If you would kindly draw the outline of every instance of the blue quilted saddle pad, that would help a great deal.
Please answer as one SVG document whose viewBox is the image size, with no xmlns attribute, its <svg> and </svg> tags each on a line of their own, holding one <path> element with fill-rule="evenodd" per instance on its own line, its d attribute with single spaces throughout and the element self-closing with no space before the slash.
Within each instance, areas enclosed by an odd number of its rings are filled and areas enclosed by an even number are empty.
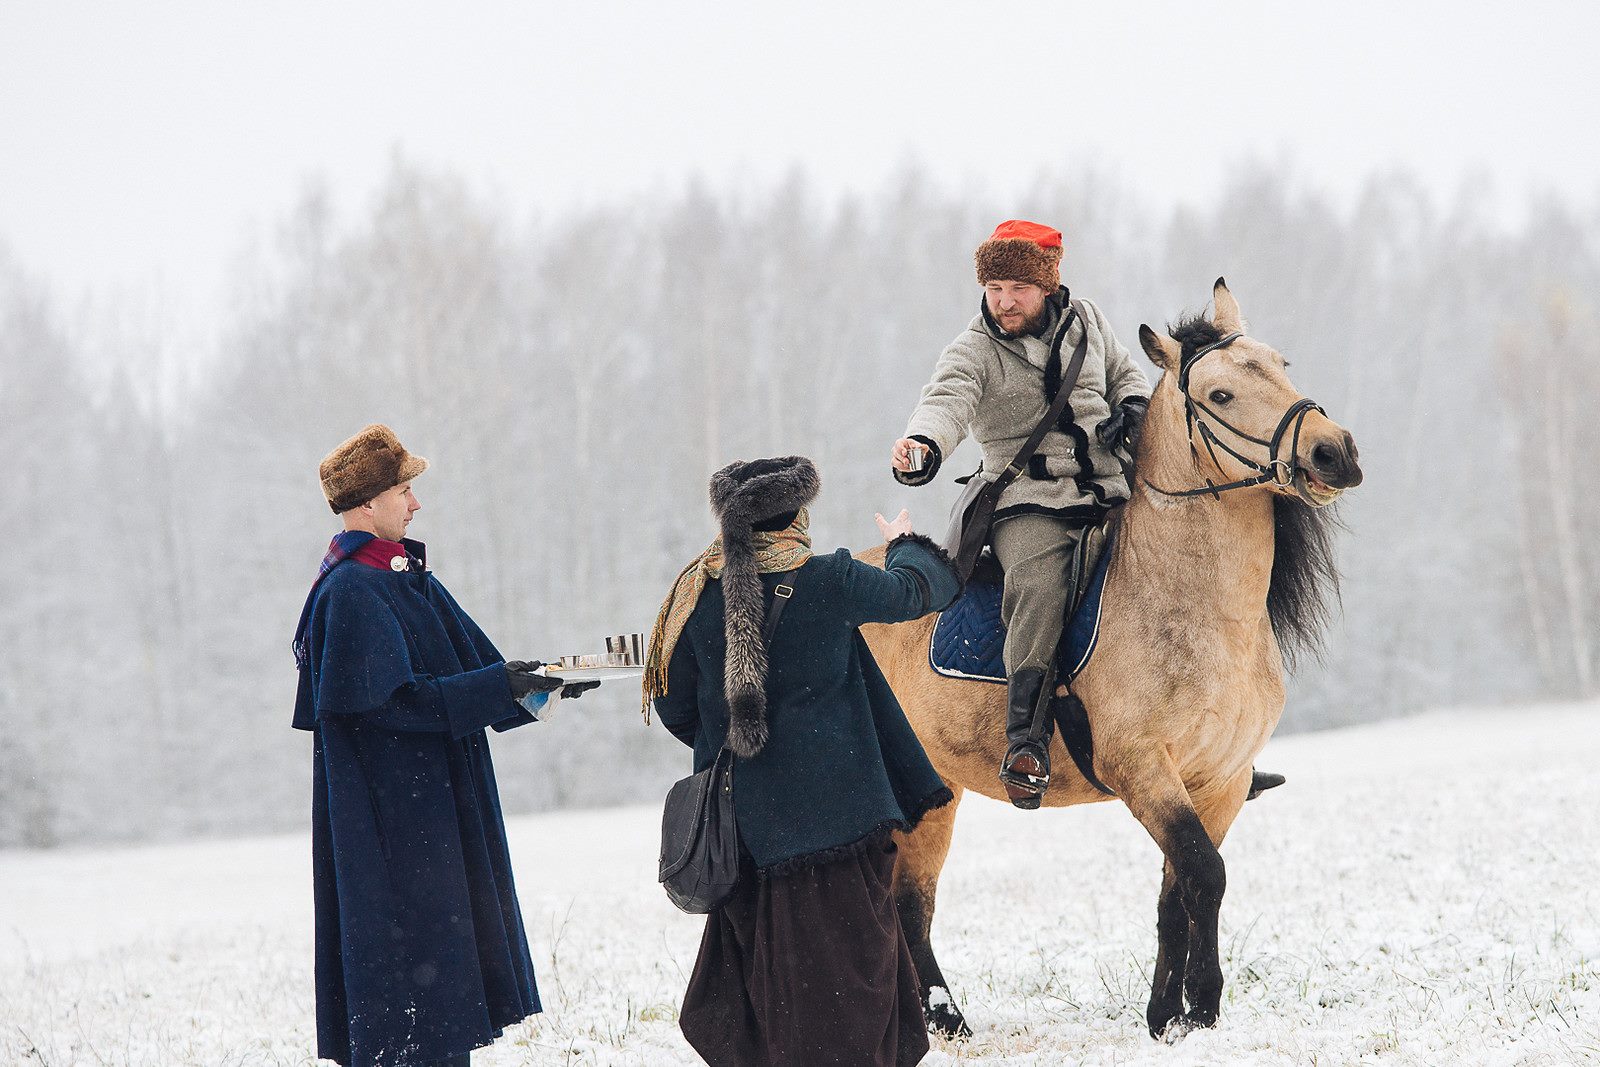
<svg viewBox="0 0 1600 1067">
<path fill-rule="evenodd" d="M 1002 583 L 994 581 L 970 580 L 961 597 L 937 618 L 930 642 L 929 660 L 936 673 L 949 677 L 1006 684 L 1002 655 L 1006 632 L 1001 619 Z M 1109 538 L 1089 579 L 1086 592 L 1064 630 L 1057 661 L 1057 680 L 1069 682 L 1083 670 L 1093 653 L 1099 634 L 1102 596 L 1112 545 Z"/>
<path fill-rule="evenodd" d="M 960 598 L 940 615 L 936 621 L 930 646 L 930 663 L 936 672 L 949 677 L 978 680 L 1006 684 L 1002 655 L 1006 633 L 1001 617 L 1002 583 L 976 579 L 969 581 Z"/>
</svg>

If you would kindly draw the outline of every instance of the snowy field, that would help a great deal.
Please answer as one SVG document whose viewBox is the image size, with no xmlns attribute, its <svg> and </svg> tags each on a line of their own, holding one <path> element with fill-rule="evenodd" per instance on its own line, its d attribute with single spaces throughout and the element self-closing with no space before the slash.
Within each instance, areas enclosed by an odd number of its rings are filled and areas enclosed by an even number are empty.
<svg viewBox="0 0 1600 1067">
<path fill-rule="evenodd" d="M 936 947 L 977 1036 L 964 1043 L 936 1043 L 926 1065 L 1600 1064 L 1600 705 L 1447 714 L 1275 741 L 1261 765 L 1290 775 L 1289 786 L 1250 804 L 1223 850 L 1230 871 L 1222 934 L 1226 988 L 1221 1025 L 1169 1049 L 1146 1036 L 1142 1012 L 1152 963 L 1159 854 L 1120 805 L 1024 814 L 978 797 L 963 806 L 935 926 Z M 304 836 L 111 850 L 0 854 L 0 1065 L 311 1065 L 312 1028 L 309 859 Z M 702 922 L 675 912 L 654 883 L 656 811 L 638 808 L 513 819 L 512 846 L 546 1014 L 475 1055 L 474 1064 L 694 1064 L 674 1022 Z"/>
</svg>

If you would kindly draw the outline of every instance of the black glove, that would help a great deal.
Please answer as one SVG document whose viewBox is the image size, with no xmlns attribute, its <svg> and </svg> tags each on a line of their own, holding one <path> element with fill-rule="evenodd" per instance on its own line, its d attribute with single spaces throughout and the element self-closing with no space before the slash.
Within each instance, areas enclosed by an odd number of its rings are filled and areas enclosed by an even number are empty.
<svg viewBox="0 0 1600 1067">
<path fill-rule="evenodd" d="M 539 661 L 510 661 L 504 665 L 508 683 L 513 699 L 519 700 L 533 693 L 547 693 L 562 688 L 565 684 L 561 678 L 536 673 L 537 669 L 544 665 Z"/>
<path fill-rule="evenodd" d="M 597 688 L 602 684 L 599 680 L 588 680 L 565 684 L 562 688 L 561 697 L 567 699 L 574 699 L 580 696 L 585 692 Z"/>
<path fill-rule="evenodd" d="M 1141 397 L 1129 397 L 1113 409 L 1109 417 L 1096 428 L 1096 435 L 1102 445 L 1110 449 L 1125 448 L 1130 454 L 1136 450 L 1149 400 Z"/>
</svg>

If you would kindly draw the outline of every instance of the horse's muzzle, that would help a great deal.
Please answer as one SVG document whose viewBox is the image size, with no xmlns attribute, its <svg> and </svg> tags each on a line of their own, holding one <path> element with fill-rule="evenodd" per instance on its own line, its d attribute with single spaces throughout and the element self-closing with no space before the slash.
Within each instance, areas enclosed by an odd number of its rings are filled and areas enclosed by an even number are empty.
<svg viewBox="0 0 1600 1067">
<path fill-rule="evenodd" d="M 1303 461 L 1308 473 L 1329 489 L 1342 490 L 1354 487 L 1362 483 L 1363 474 L 1358 461 L 1358 452 L 1352 435 L 1347 431 L 1340 431 L 1338 435 L 1319 441 L 1310 448 Z"/>
</svg>

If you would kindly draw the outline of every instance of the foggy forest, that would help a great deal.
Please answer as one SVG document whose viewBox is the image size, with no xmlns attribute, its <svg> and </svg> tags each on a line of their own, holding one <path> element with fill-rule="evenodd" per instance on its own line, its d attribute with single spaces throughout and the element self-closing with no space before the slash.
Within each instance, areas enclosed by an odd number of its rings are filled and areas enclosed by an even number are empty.
<svg viewBox="0 0 1600 1067">
<path fill-rule="evenodd" d="M 874 513 L 908 508 L 919 529 L 939 535 L 957 490 L 947 474 L 921 490 L 896 485 L 887 458 L 941 349 L 978 310 L 971 251 L 1001 217 L 1038 218 L 1066 233 L 1065 284 L 1100 304 L 1130 350 L 1141 322 L 1159 327 L 1201 307 L 1224 275 L 1258 337 L 1287 356 L 1295 383 L 1357 437 L 1367 481 L 1340 504 L 1342 607 L 1321 658 L 1297 665 L 1280 733 L 1309 731 L 1451 707 L 1595 696 L 1600 665 L 1600 475 L 1600 421 L 1590 409 L 1600 394 L 1600 208 L 1533 200 L 1509 224 L 1465 190 L 1447 203 L 1401 172 L 1374 177 L 1351 203 L 1337 203 L 1273 167 L 1241 167 L 1209 205 L 1154 211 L 1097 172 L 1042 172 L 1019 201 L 931 185 L 912 167 L 873 196 L 822 197 L 802 174 L 734 196 L 700 183 L 551 217 L 520 217 L 453 174 L 397 160 L 373 199 L 344 205 L 314 181 L 261 241 L 241 246 L 218 320 L 198 357 L 164 309 L 107 293 L 68 299 L 0 245 L 0 454 L 9 468 L 0 509 L 13 546 L 0 580 L 0 846 L 37 846 L 302 829 L 310 807 L 310 736 L 289 729 L 295 685 L 291 631 L 336 522 L 318 490 L 318 459 L 365 423 L 385 422 L 433 466 L 415 485 L 423 505 L 410 534 L 429 544 L 429 564 L 509 658 L 601 651 L 605 635 L 647 630 L 676 573 L 714 534 L 704 491 L 709 472 L 734 459 L 799 452 L 815 459 L 825 483 L 811 526 L 819 550 L 875 543 Z M 497 777 L 508 813 L 657 800 L 689 762 L 680 744 L 641 718 L 637 688 L 619 683 L 560 706 L 553 720 L 494 741 Z M 947 466 L 952 475 L 977 465 L 969 444 Z"/>
</svg>

